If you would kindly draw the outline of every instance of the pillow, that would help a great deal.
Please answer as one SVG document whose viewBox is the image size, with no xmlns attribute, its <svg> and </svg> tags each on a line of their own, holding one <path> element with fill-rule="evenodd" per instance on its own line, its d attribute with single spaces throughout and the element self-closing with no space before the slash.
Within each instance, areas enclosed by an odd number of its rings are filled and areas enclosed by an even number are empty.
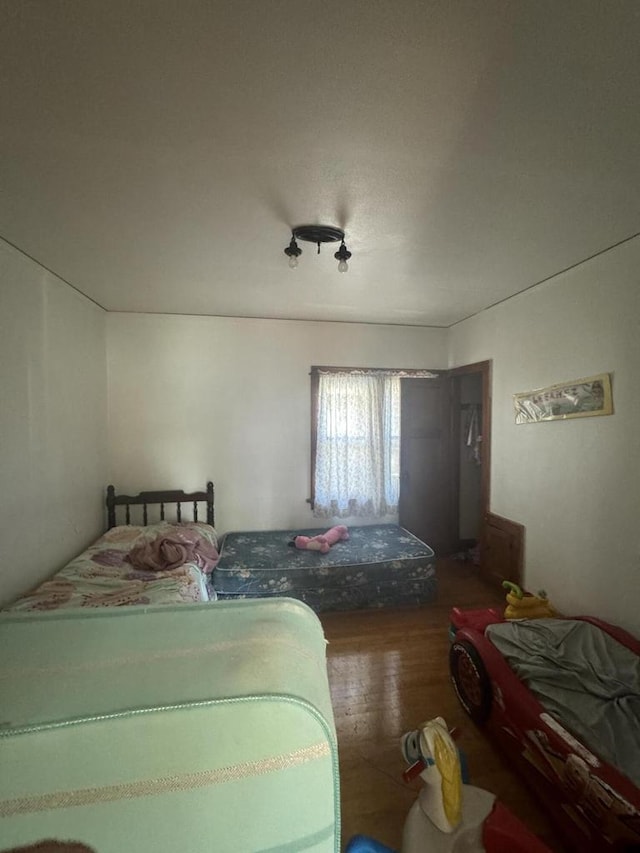
<svg viewBox="0 0 640 853">
<path fill-rule="evenodd" d="M 172 529 L 171 535 L 178 535 L 179 538 L 185 541 L 194 541 L 198 539 L 203 540 L 210 544 L 217 550 L 218 546 L 218 539 L 216 530 L 209 524 L 202 522 L 186 522 L 184 523 L 170 525 Z"/>
<path fill-rule="evenodd" d="M 103 534 L 98 541 L 121 545 L 132 544 L 140 535 L 145 528 L 139 526 L 127 525 L 116 526 L 110 529 Z"/>
<path fill-rule="evenodd" d="M 209 524 L 202 522 L 171 523 L 164 521 L 145 526 L 137 525 L 122 525 L 111 528 L 101 538 L 107 542 L 127 544 L 133 545 L 139 538 L 143 541 L 152 541 L 159 536 L 176 536 L 183 542 L 194 542 L 199 539 L 206 541 L 216 549 L 218 548 L 218 539 L 216 530 Z"/>
</svg>

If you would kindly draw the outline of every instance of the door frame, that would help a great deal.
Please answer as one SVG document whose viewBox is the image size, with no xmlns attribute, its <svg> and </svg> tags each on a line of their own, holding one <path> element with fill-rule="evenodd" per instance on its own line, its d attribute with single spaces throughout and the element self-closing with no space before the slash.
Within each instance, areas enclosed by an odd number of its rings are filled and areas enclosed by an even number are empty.
<svg viewBox="0 0 640 853">
<path fill-rule="evenodd" d="M 458 448 L 460 438 L 459 395 L 459 384 L 455 379 L 464 375 L 480 374 L 482 378 L 482 423 L 480 506 L 480 526 L 478 538 L 479 543 L 483 541 L 483 536 L 490 505 L 491 444 L 492 360 L 487 360 L 449 369 L 448 375 L 454 380 L 452 384 L 452 438 L 453 448 Z M 460 466 L 459 453 L 453 451 L 452 456 L 453 481 L 452 490 L 453 516 L 456 527 L 456 537 L 459 541 L 460 517 Z"/>
</svg>

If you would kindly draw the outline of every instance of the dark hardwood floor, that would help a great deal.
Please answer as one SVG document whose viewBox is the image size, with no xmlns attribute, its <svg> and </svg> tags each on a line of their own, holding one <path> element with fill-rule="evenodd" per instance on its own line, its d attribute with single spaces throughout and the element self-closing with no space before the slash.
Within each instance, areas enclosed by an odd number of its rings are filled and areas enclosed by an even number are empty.
<svg viewBox="0 0 640 853">
<path fill-rule="evenodd" d="M 343 847 L 352 835 L 365 834 L 399 851 L 404 820 L 421 784 L 419 780 L 407 787 L 400 777 L 405 766 L 400 751 L 400 735 L 439 715 L 444 717 L 449 726 L 461 728 L 460 748 L 466 753 L 471 783 L 492 792 L 555 851 L 564 850 L 546 817 L 528 791 L 484 735 L 462 711 L 449 680 L 448 657 L 448 617 L 451 606 L 478 607 L 504 604 L 502 593 L 482 582 L 472 564 L 443 560 L 438 563 L 439 596 L 436 603 L 420 607 L 321 614 L 321 618 L 328 642 L 328 670 L 338 737 L 340 760 Z"/>
</svg>

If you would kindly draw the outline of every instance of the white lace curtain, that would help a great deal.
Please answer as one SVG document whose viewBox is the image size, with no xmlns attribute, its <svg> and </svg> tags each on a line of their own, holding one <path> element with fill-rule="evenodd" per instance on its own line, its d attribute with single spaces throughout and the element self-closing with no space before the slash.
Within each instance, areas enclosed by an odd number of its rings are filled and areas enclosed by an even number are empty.
<svg viewBox="0 0 640 853">
<path fill-rule="evenodd" d="M 318 411 L 314 515 L 323 517 L 371 516 L 378 517 L 397 512 L 399 491 L 400 403 L 400 377 L 382 373 L 353 374 L 344 372 L 319 375 L 317 406 Z"/>
</svg>

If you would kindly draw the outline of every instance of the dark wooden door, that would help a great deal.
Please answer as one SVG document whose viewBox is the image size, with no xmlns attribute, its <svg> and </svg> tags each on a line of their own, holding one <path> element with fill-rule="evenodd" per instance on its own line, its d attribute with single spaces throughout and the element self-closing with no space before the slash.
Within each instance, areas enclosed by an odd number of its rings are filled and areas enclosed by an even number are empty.
<svg viewBox="0 0 640 853">
<path fill-rule="evenodd" d="M 452 445 L 451 380 L 443 375 L 435 379 L 406 378 L 401 380 L 401 429 L 399 523 L 431 546 L 441 556 L 450 553 L 453 546 L 454 520 L 452 496 Z"/>
</svg>

